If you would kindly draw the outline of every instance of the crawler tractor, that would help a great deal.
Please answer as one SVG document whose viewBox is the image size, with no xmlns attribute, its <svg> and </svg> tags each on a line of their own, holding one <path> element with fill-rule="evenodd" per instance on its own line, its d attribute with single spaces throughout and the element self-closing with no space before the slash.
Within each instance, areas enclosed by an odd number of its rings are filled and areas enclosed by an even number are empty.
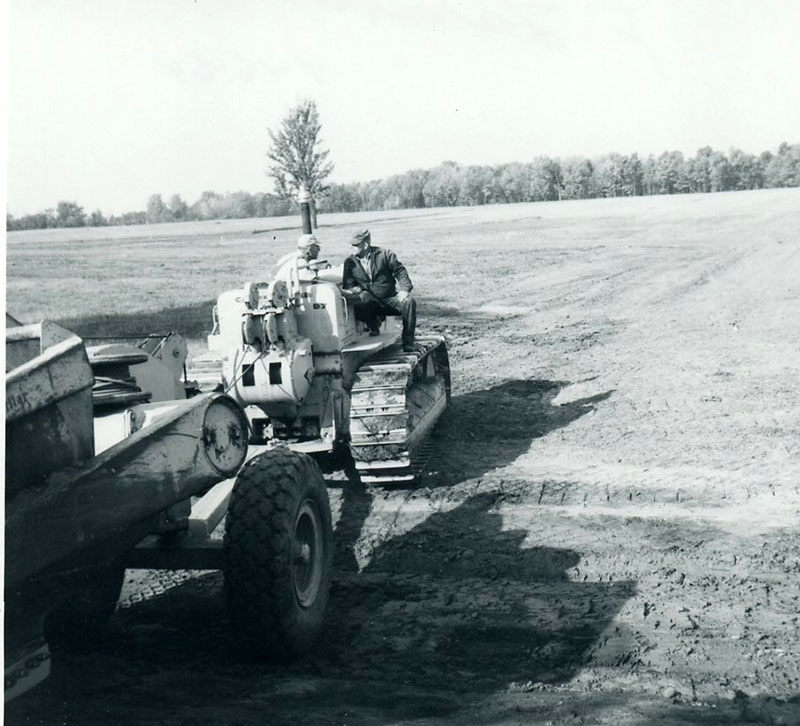
<svg viewBox="0 0 800 726">
<path fill-rule="evenodd" d="M 345 459 L 349 452 L 363 483 L 382 485 L 413 482 L 427 457 L 426 436 L 445 409 L 450 396 L 450 375 L 445 338 L 436 335 L 417 337 L 414 351 L 404 352 L 400 344 L 400 326 L 398 318 L 386 318 L 377 337 L 354 316 L 354 305 L 341 287 L 341 269 L 329 269 L 325 262 L 306 262 L 292 255 L 279 266 L 270 282 L 251 282 L 221 295 L 214 310 L 213 332 L 207 340 L 211 356 L 195 361 L 190 372 L 206 385 L 215 383 L 244 407 L 250 424 L 251 443 L 271 445 L 281 443 L 315 458 L 325 465 Z M 211 361 L 216 353 L 217 369 Z"/>
</svg>

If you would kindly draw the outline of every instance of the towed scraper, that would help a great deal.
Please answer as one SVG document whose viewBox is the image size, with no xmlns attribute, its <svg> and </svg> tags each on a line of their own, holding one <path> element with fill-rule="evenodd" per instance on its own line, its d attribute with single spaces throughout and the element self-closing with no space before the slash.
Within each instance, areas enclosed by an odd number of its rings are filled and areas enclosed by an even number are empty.
<svg viewBox="0 0 800 726">
<path fill-rule="evenodd" d="M 222 568 L 235 639 L 242 647 L 258 655 L 281 659 L 308 649 L 320 630 L 331 578 L 332 529 L 328 497 L 318 468 L 310 458 L 284 449 L 248 452 L 248 422 L 239 404 L 224 393 L 209 393 L 186 399 L 183 386 L 159 368 L 175 357 L 174 340 L 165 346 L 103 346 L 87 351 L 81 338 L 48 321 L 33 325 L 10 325 L 6 332 L 7 373 L 5 531 L 5 698 L 9 701 L 48 676 L 52 641 L 68 636 L 84 638 L 115 610 L 127 568 Z M 224 518 L 225 537 L 211 536 Z M 131 372 L 152 387 L 142 391 Z"/>
</svg>

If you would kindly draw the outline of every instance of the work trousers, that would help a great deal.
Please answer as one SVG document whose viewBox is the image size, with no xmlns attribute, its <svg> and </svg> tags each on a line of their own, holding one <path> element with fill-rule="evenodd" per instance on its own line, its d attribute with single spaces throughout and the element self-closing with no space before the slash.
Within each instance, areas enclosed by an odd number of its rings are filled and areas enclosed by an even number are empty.
<svg viewBox="0 0 800 726">
<path fill-rule="evenodd" d="M 380 326 L 383 317 L 387 315 L 398 315 L 402 317 L 403 326 L 402 335 L 403 345 L 411 345 L 414 341 L 416 322 L 416 301 L 410 293 L 402 303 L 396 296 L 385 298 L 380 301 L 372 301 L 356 304 L 354 309 L 356 318 L 366 323 L 371 330 L 377 330 Z"/>
</svg>

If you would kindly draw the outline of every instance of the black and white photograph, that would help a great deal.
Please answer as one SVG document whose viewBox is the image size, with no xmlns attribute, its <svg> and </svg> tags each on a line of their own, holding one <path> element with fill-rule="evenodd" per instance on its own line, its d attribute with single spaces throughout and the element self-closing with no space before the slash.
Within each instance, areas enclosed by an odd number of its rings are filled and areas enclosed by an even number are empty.
<svg viewBox="0 0 800 726">
<path fill-rule="evenodd" d="M 657 726 L 800 723 L 800 2 L 796 0 L 190 0 L 6 0 L 5 113 L 5 284 L 4 589 L 5 723 L 9 726 Z"/>
</svg>

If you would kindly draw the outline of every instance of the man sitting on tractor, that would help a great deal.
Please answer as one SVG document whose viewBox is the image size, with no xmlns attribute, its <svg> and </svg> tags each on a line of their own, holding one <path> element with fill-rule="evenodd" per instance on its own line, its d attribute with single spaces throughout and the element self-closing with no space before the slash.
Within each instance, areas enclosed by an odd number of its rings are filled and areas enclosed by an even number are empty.
<svg viewBox="0 0 800 726">
<path fill-rule="evenodd" d="M 371 335 L 378 335 L 382 318 L 388 315 L 400 315 L 403 321 L 402 342 L 404 351 L 413 351 L 416 320 L 416 302 L 411 293 L 413 285 L 404 266 L 391 250 L 371 246 L 371 234 L 367 228 L 353 235 L 351 242 L 356 251 L 344 261 L 342 288 L 345 294 L 356 300 L 354 310 L 357 318 L 368 325 Z"/>
<path fill-rule="evenodd" d="M 331 267 L 326 261 L 317 259 L 321 248 L 319 241 L 314 234 L 302 234 L 298 239 L 296 250 L 280 258 L 276 264 L 274 278 L 287 280 L 294 277 L 295 269 L 299 280 L 308 281 L 317 279 L 319 270 Z"/>
</svg>

